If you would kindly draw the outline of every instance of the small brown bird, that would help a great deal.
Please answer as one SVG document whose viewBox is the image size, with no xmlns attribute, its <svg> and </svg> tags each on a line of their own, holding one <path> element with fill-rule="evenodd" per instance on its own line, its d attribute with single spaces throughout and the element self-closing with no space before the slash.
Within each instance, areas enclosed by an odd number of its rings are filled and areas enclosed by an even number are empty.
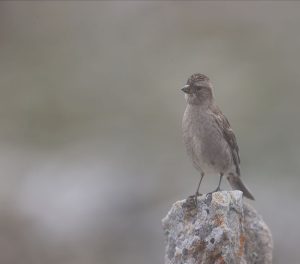
<svg viewBox="0 0 300 264">
<path fill-rule="evenodd" d="M 208 77 L 202 74 L 193 74 L 188 80 L 186 85 L 181 89 L 185 94 L 187 105 L 183 118 L 182 125 L 184 142 L 187 150 L 188 155 L 192 161 L 194 166 L 201 174 L 201 178 L 199 182 L 195 196 L 199 196 L 199 190 L 202 179 L 206 173 L 212 173 L 220 175 L 219 183 L 217 188 L 214 192 L 219 191 L 223 175 L 226 175 L 231 187 L 236 190 L 241 190 L 245 197 L 254 200 L 254 197 L 243 183 L 240 176 L 240 163 L 239 150 L 235 136 L 227 119 L 215 103 L 212 89 L 212 85 Z"/>
</svg>

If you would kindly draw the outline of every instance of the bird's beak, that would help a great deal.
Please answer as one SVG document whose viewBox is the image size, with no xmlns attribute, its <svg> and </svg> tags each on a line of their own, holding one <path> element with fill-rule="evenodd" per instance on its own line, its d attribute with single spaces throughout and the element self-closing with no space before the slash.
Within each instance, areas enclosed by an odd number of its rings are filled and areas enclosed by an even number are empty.
<svg viewBox="0 0 300 264">
<path fill-rule="evenodd" d="M 191 94 L 192 91 L 190 85 L 186 85 L 181 89 L 184 93 Z"/>
</svg>

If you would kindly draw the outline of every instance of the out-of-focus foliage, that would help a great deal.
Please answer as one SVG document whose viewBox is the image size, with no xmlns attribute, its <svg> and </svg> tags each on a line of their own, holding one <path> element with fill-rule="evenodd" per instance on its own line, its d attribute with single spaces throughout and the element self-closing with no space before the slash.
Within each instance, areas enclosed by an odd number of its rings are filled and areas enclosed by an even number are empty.
<svg viewBox="0 0 300 264">
<path fill-rule="evenodd" d="M 187 159 L 181 137 L 181 119 L 185 104 L 181 89 L 190 74 L 198 71 L 210 76 L 215 86 L 215 93 L 218 103 L 229 119 L 236 133 L 241 152 L 242 176 L 255 195 L 255 206 L 263 215 L 273 232 L 275 243 L 275 263 L 299 263 L 300 256 L 298 248 L 300 233 L 298 227 L 299 174 L 300 82 L 299 74 L 300 62 L 300 2 L 149 2 L 135 1 L 89 2 L 83 1 L 25 2 L 0 2 L 0 5 L 0 256 L 0 263 L 49 264 L 109 264 L 162 263 L 164 252 L 163 236 L 160 221 L 174 201 L 184 198 L 194 192 L 199 176 Z M 218 182 L 217 177 L 205 177 L 202 188 L 203 192 L 212 190 Z M 222 188 L 230 188 L 224 183 Z"/>
</svg>

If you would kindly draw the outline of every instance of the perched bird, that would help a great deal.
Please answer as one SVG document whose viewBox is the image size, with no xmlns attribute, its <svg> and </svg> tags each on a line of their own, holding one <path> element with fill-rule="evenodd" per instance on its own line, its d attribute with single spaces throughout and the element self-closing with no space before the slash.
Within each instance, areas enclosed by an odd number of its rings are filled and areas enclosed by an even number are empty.
<svg viewBox="0 0 300 264">
<path fill-rule="evenodd" d="M 201 182 L 205 174 L 218 174 L 220 177 L 218 187 L 214 192 L 219 191 L 223 175 L 226 175 L 231 187 L 235 190 L 241 190 L 245 197 L 254 200 L 253 196 L 241 180 L 240 173 L 240 163 L 239 150 L 235 135 L 227 119 L 216 104 L 214 99 L 213 88 L 209 78 L 203 74 L 193 74 L 188 80 L 186 85 L 181 89 L 185 94 L 187 105 L 183 118 L 182 125 L 184 143 L 186 147 L 188 155 L 193 163 L 194 167 L 201 173 L 201 178 L 198 185 L 195 197 L 199 196 L 199 190 Z"/>
</svg>

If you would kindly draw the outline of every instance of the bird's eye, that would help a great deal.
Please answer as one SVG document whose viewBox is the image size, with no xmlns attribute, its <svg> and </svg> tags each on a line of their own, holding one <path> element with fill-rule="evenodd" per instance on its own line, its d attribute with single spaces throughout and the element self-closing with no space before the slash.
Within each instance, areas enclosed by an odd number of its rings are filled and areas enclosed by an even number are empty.
<svg viewBox="0 0 300 264">
<path fill-rule="evenodd" d="M 199 90 L 203 88 L 203 86 L 196 84 L 194 86 L 196 90 Z"/>
</svg>

